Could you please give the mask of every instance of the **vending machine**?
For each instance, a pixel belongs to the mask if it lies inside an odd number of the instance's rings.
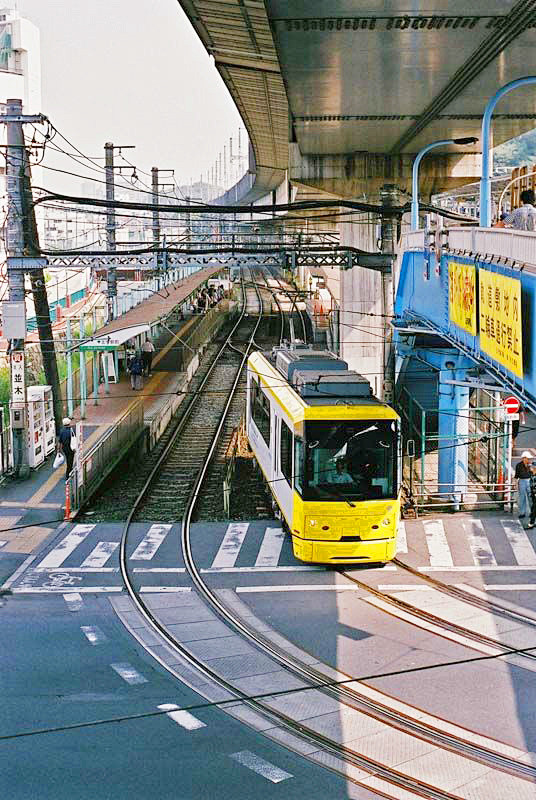
[[[29,386],[27,390],[28,414],[28,460],[30,468],[39,466],[50,453],[55,450],[56,434],[51,386]]]

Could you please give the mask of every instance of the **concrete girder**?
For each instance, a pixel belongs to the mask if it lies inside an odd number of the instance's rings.
[[[356,152],[344,154],[312,155],[303,155],[295,142],[289,145],[289,177],[291,181],[314,187],[341,197],[358,197],[377,198],[381,187],[387,183],[394,184],[400,189],[410,192],[414,154],[403,154],[392,156],[387,154],[366,152]],[[470,183],[480,178],[481,157],[479,153],[442,153],[427,156],[420,166],[419,181],[421,198],[427,199],[433,194]]]

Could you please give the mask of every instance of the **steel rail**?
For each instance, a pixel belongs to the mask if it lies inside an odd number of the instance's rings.
[[[348,580],[379,599],[410,614],[416,618],[434,625],[444,630],[473,641],[477,644],[503,651],[504,656],[512,655],[532,661],[536,660],[536,652],[532,653],[528,652],[519,653],[515,648],[491,637],[480,633],[421,609],[407,602],[367,584],[345,571],[339,572]],[[536,641],[533,649],[536,651]],[[387,613],[384,609],[379,609]]]
[[[276,712],[260,700],[251,699],[246,695],[190,654],[186,647],[178,643],[147,607],[140,595],[135,589],[128,573],[126,557],[126,543],[128,528],[126,524],[121,543],[120,562],[122,577],[133,602],[144,617],[186,661],[233,695],[278,724],[286,727],[295,734],[353,764],[382,777],[392,784],[415,791],[424,796],[436,800],[446,800],[455,796],[365,757],[338,743],[309,729],[301,723],[280,712]],[[321,688],[326,681],[326,676],[308,667],[272,645],[246,625],[220,601],[203,581],[193,558],[190,543],[190,525],[193,511],[207,470],[225,422],[225,418],[256,330],[257,325],[238,371],[210,450],[190,492],[188,504],[182,522],[181,540],[184,558],[190,578],[201,596],[225,622],[293,672],[305,678],[313,684],[305,688]],[[433,741],[465,755],[481,760],[507,772],[519,774],[522,766],[522,777],[527,777],[527,766],[488,750],[470,745],[452,736],[444,735],[435,731]],[[430,739],[431,729],[394,712],[382,706],[382,714],[391,717],[390,724],[398,716],[396,727],[404,729],[409,724],[416,725],[415,732]],[[357,705],[356,693],[349,689],[329,690],[351,701],[353,706]],[[361,711],[368,705],[368,714],[372,708],[378,718],[380,705],[370,700],[366,705],[361,698]],[[138,505],[150,485],[150,478],[140,494]],[[129,525],[135,513],[134,508],[130,514]],[[157,473],[159,464],[153,469],[152,476]],[[165,460],[166,449],[159,462]]]

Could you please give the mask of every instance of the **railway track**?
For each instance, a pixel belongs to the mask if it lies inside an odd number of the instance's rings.
[[[302,742],[302,749],[327,754],[344,767],[333,767],[356,782],[350,775],[366,774],[381,784],[380,792],[389,797],[400,797],[402,792],[432,800],[451,800],[464,796],[450,792],[447,785],[433,786],[423,780],[385,763],[316,730],[290,709],[286,711],[276,707],[274,692],[252,696],[238,688],[224,672],[207,665],[187,644],[181,643],[149,607],[128,567],[129,529],[133,519],[157,507],[161,518],[165,486],[169,495],[170,479],[176,480],[177,470],[184,455],[184,445],[176,451],[176,441],[187,441],[203,454],[189,461],[185,476],[186,491],[181,492],[180,503],[174,505],[174,522],[181,518],[181,538],[177,545],[181,552],[192,589],[215,618],[225,623],[231,633],[244,639],[253,650],[273,660],[275,665],[300,684],[290,692],[317,692],[336,699],[348,713],[369,717],[415,740],[425,741],[438,750],[451,752],[453,758],[462,758],[480,762],[499,773],[507,773],[513,780],[532,781],[536,780],[536,770],[531,764],[502,752],[498,742],[496,748],[435,727],[422,719],[413,718],[367,695],[349,676],[341,685],[333,682],[333,669],[317,663],[313,666],[257,631],[232,607],[223,602],[203,578],[193,556],[191,523],[200,497],[204,494],[211,463],[218,448],[240,383],[241,368],[237,365],[238,348],[234,337],[220,353],[220,364],[229,379],[230,360],[236,375],[224,404],[218,403],[219,420],[209,435],[203,410],[195,427],[193,439],[182,440],[180,429],[168,444],[134,502],[124,528],[120,549],[120,567],[124,583],[133,603],[149,625],[157,630],[171,648],[206,681],[212,681],[228,696],[239,701],[271,722],[273,726]],[[246,353],[260,325],[260,313],[255,323],[242,329],[241,336],[249,336],[249,341],[243,349]],[[216,361],[210,373],[220,378]],[[198,412],[194,409],[188,419],[195,420]]]

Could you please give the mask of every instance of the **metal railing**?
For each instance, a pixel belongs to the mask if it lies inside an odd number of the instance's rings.
[[[506,512],[512,513],[516,501],[517,487],[514,483],[498,483],[480,484],[474,483],[458,484],[453,488],[452,484],[447,485],[434,482],[432,485],[422,484],[414,485],[412,491],[408,493],[405,505],[407,510],[411,509],[418,515],[419,511],[434,510],[439,512],[443,509],[454,510],[468,510],[482,508],[496,509],[498,505]]]
[[[71,515],[79,510],[96,491],[101,484],[136,440],[144,426],[144,410],[143,403],[140,399],[131,407],[123,415],[99,441],[85,453],[83,449],[76,455],[74,468],[67,482],[69,488]]]

